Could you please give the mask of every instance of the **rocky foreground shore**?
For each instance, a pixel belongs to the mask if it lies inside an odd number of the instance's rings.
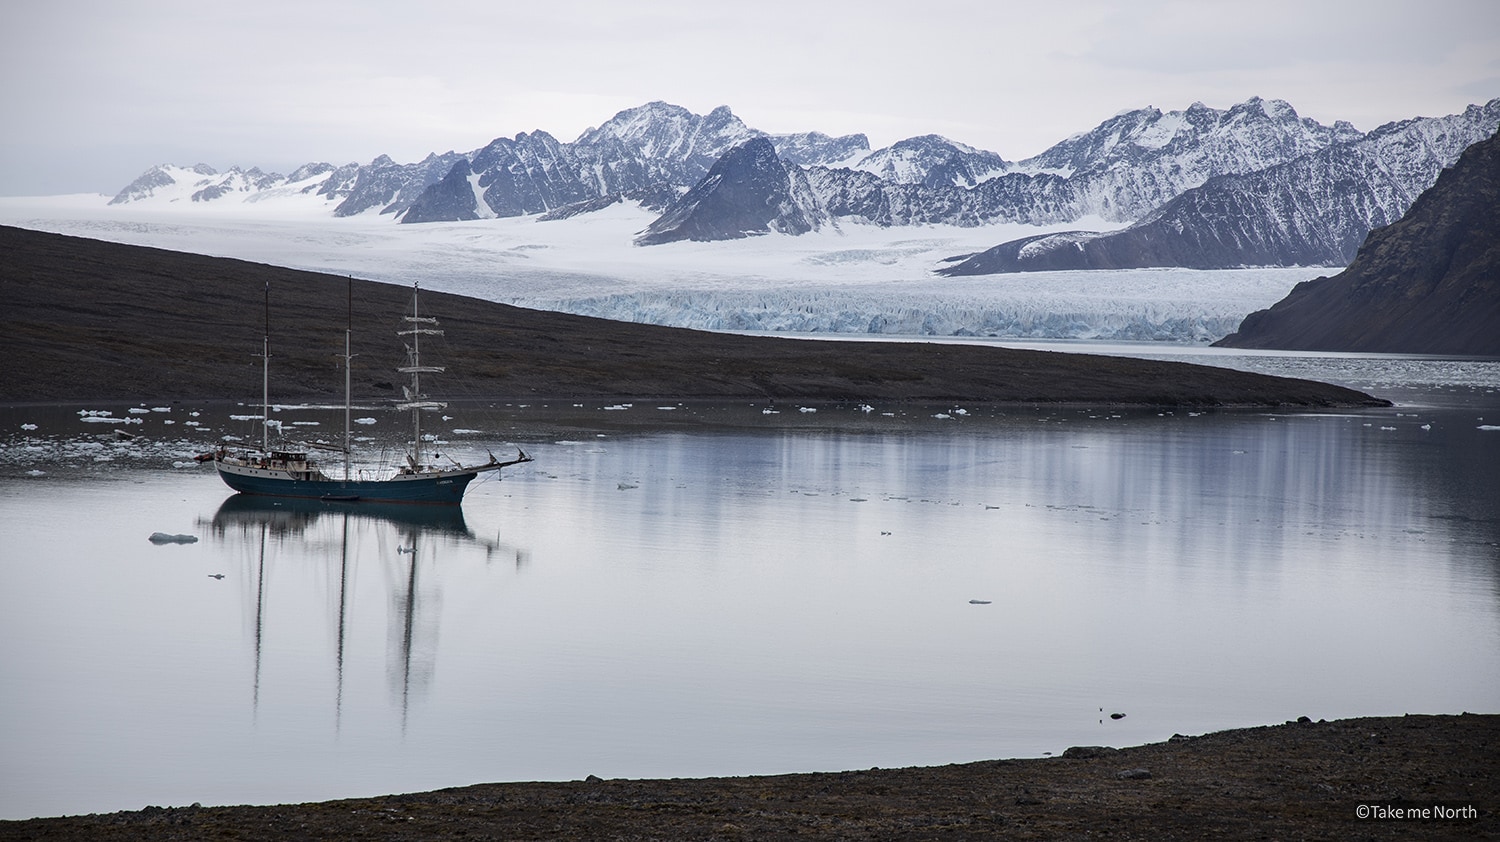
[[[1074,747],[1053,758],[987,761],[950,766],[695,780],[586,780],[568,782],[487,784],[433,792],[306,804],[251,807],[148,807],[137,812],[0,822],[0,840],[301,840],[305,839],[682,840],[789,839],[889,840],[968,839],[1260,840],[1500,839],[1500,715],[1460,715],[1363,718],[1233,730],[1130,748]]]

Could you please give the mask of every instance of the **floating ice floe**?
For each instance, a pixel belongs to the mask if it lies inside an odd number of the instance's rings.
[[[452,430],[453,434],[467,435],[474,434],[480,434],[482,430],[463,428],[456,428]]]
[[[29,431],[38,429],[37,424],[25,423],[20,426],[20,429]]]
[[[32,469],[25,472],[26,475],[32,477],[39,477],[44,476],[48,473],[39,469]]]
[[[361,418],[353,419],[353,423],[364,425],[372,425],[377,423],[377,419],[372,417],[365,417]]]
[[[604,410],[611,411],[627,410],[633,407],[633,404],[627,404],[617,404],[603,407]]]
[[[799,407],[799,411],[803,413],[816,413],[817,409],[814,407]]]
[[[160,413],[167,413],[171,412],[171,407],[163,406],[156,407],[152,407],[150,411]]]
[[[950,419],[953,417],[947,413],[936,413],[931,417],[938,419]]]
[[[295,426],[320,426],[321,422],[315,421],[295,421],[291,423]]]
[[[1489,431],[1500,431],[1500,425],[1479,425],[1477,428],[1478,430]]]
[[[149,414],[150,410],[146,408],[142,407],[133,407],[127,410],[130,414]]]

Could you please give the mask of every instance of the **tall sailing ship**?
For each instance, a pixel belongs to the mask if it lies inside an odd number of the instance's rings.
[[[533,460],[519,448],[517,457],[503,462],[491,454],[488,462],[468,467],[449,458],[449,466],[429,461],[421,430],[421,412],[446,408],[446,403],[431,400],[422,392],[421,374],[443,373],[445,367],[424,365],[421,360],[421,337],[442,334],[437,319],[418,314],[418,291],[414,286],[410,313],[402,317],[407,326],[397,334],[406,338],[407,364],[397,369],[411,378],[396,409],[411,411],[411,438],[403,464],[384,477],[366,477],[352,468],[351,396],[352,288],[351,282],[351,323],[347,328],[344,358],[345,383],[343,462],[342,478],[332,478],[304,449],[270,447],[269,438],[269,290],[267,294],[267,323],[263,348],[262,440],[259,449],[232,450],[223,444],[211,455],[219,475],[230,488],[244,494],[336,501],[362,501],[392,503],[460,504],[468,484],[480,474]]]

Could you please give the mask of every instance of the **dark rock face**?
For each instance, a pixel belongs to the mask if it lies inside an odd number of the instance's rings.
[[[1351,265],[1343,273],[1302,283],[1274,307],[1248,315],[1237,332],[1216,343],[1225,347],[1500,356],[1500,139],[1499,135],[1471,146],[1413,205],[1401,220],[1371,233]]]
[[[467,159],[458,161],[439,182],[426,189],[402,214],[401,222],[445,221],[466,221],[480,218],[477,199],[470,179],[473,174]]]
[[[804,233],[818,227],[820,220],[810,204],[805,178],[799,169],[786,166],[777,156],[773,144],[767,138],[755,138],[725,154],[702,180],[675,203],[635,241],[637,245],[650,245],[681,240],[711,240],[732,239],[775,231],[792,234]]]

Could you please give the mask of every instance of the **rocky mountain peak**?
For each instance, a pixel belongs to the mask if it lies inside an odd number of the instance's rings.
[[[651,245],[682,240],[713,240],[732,239],[775,232],[798,234],[813,230],[820,224],[821,218],[812,201],[805,177],[799,168],[786,166],[777,156],[773,143],[766,137],[755,137],[730,150],[715,163],[706,176],[667,209],[635,242],[639,245]]]

